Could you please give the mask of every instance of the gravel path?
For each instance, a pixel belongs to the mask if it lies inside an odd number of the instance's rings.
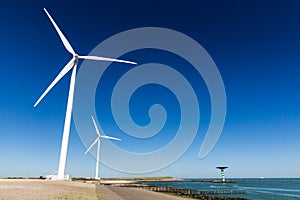
[[[109,200],[182,200],[187,199],[192,200],[188,198],[177,197],[169,195],[156,192],[153,192],[142,189],[130,188],[121,187],[105,186],[100,186],[101,187],[105,187],[106,189],[111,191],[117,195],[117,199],[106,199]],[[96,188],[99,187],[99,186],[96,186]]]

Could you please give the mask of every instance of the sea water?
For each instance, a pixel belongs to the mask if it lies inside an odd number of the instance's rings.
[[[291,200],[300,199],[300,179],[282,179],[284,178],[276,179],[261,178],[257,179],[229,179],[235,181],[235,183],[223,183],[201,182],[160,182],[150,183],[162,187],[169,187],[185,189],[200,190],[206,191],[209,190],[245,190],[246,194],[223,194],[218,196],[237,197],[241,197],[249,199],[258,200]]]

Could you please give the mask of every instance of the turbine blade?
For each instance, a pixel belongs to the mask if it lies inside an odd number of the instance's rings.
[[[137,65],[137,63],[135,62],[130,61],[122,60],[111,58],[102,57],[96,56],[78,56],[78,58],[92,60],[104,61],[117,62],[130,64]]]
[[[102,138],[116,140],[121,141],[122,139],[108,136],[103,135],[105,136],[99,136]]]
[[[46,13],[48,17],[52,23],[54,27],[59,35],[60,38],[68,52],[69,52],[73,55],[75,55],[75,52],[70,44],[59,28],[51,16],[45,8],[44,9],[44,10]]]
[[[97,137],[96,139],[86,151],[84,154],[86,155],[95,144],[99,141],[100,137]]]
[[[100,133],[97,125],[95,121],[93,116],[91,116],[94,126],[96,130],[96,132],[100,138]]]
[[[74,62],[74,58],[72,58],[61,71],[53,81],[44,92],[37,101],[34,105],[35,108],[44,97],[52,88],[69,70],[73,67]]]

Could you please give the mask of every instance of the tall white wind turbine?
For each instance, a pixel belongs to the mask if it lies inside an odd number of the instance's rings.
[[[100,142],[101,138],[107,139],[116,140],[120,141],[122,139],[117,138],[104,135],[101,135],[98,128],[96,123],[93,117],[94,116],[91,116],[96,132],[98,136],[88,149],[86,151],[84,154],[87,154],[96,143],[97,143],[98,147],[97,146],[97,151],[96,166],[95,179],[100,179],[99,176],[99,165],[100,149]]]
[[[70,83],[69,93],[68,97],[66,113],[64,126],[63,133],[62,143],[61,148],[59,165],[57,179],[61,180],[65,179],[65,169],[67,154],[69,137],[70,129],[71,118],[73,103],[74,94],[75,80],[78,62],[78,59],[83,59],[103,61],[116,62],[131,64],[137,65],[137,63],[129,61],[115,59],[96,56],[81,56],[75,53],[75,52],[70,44],[57,25],[45,8],[43,8],[57,32],[62,42],[66,49],[73,57],[66,65],[57,76],[40,97],[34,105],[35,108],[44,97],[61,78],[72,69],[72,73]]]

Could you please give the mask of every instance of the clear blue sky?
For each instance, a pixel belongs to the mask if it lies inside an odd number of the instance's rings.
[[[159,171],[140,176],[165,175],[180,177],[219,177],[219,172],[214,168],[221,163],[230,166],[225,175],[231,177],[300,177],[300,145],[300,55],[300,2],[295,0],[283,1],[177,1],[170,3],[156,1],[103,1],[73,2],[40,2],[30,3],[13,1],[0,4],[0,56],[1,60],[0,87],[0,177],[15,176],[36,176],[50,174],[57,170],[70,74],[62,79],[45,98],[37,108],[33,108],[33,104],[70,58],[59,39],[43,10],[45,6],[66,35],[76,51],[81,54],[88,54],[98,43],[115,34],[133,28],[153,26],[173,29],[188,35],[202,45],[214,60],[222,76],[226,90],[227,100],[227,114],[224,129],[218,143],[210,154],[202,160],[198,160],[198,152],[203,140],[203,134],[199,133],[188,151],[177,161],[170,166]],[[76,176],[94,176],[95,159],[91,155],[83,156],[85,149],[72,122],[66,173]],[[170,112],[176,113],[178,108],[171,93],[165,92],[163,96],[158,95],[152,99],[147,97],[147,104],[158,102],[167,105]],[[197,96],[203,96],[201,111],[202,123],[204,130],[210,118],[209,95],[204,91]],[[139,123],[146,124],[148,119],[137,111],[147,108],[141,103],[132,108],[134,119]],[[101,165],[100,177],[116,176],[133,176],[132,174],[122,173]],[[121,147],[134,151],[143,152],[151,148],[151,144],[132,146],[133,141],[129,141]],[[97,98],[103,98],[104,103],[98,105],[97,109],[109,109],[109,96],[97,93]],[[113,118],[108,114],[104,117],[103,126],[108,130],[114,126]],[[168,121],[170,130],[177,127],[178,117],[171,115]],[[137,62],[146,63],[148,52],[138,52]],[[150,90],[162,95],[163,88],[153,86]],[[142,98],[143,93],[137,90],[136,99]],[[113,85],[107,84],[107,92]],[[170,56],[161,54],[161,58]],[[166,140],[171,135],[166,134]]]

